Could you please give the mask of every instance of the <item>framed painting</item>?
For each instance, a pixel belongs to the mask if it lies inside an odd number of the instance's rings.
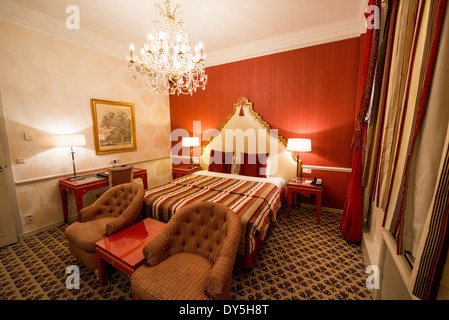
[[[134,105],[135,104],[103,100],[91,99],[91,107],[93,123],[93,130],[96,153],[98,155],[111,153],[115,153],[133,151],[137,150]]]

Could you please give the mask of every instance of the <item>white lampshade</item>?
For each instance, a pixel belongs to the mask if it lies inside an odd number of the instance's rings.
[[[198,137],[183,137],[182,140],[182,146],[185,147],[195,147],[200,145]]]
[[[311,140],[309,139],[298,139],[294,138],[296,139],[288,139],[287,148],[288,151],[299,152],[306,152],[311,151]]]
[[[81,146],[85,146],[86,144],[85,136],[83,135],[63,135],[61,136],[55,136],[55,147],[62,147]]]

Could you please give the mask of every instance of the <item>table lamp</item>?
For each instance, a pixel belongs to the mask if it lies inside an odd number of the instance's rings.
[[[73,149],[74,146],[85,146],[86,144],[85,136],[83,135],[64,135],[60,136],[55,136],[55,147],[71,147],[72,161],[74,176],[67,179],[74,181],[79,179],[79,177],[77,177],[75,163],[75,157],[74,155],[75,153]]]
[[[288,151],[297,152],[297,158],[296,156],[297,164],[297,175],[296,182],[303,182],[302,175],[302,160],[300,160],[300,152],[306,152],[311,151],[311,140],[309,139],[288,139],[287,148]]]
[[[185,137],[183,138],[182,139],[182,147],[190,147],[190,169],[192,169],[194,168],[193,159],[193,147],[195,147],[200,146],[199,139],[198,137]]]

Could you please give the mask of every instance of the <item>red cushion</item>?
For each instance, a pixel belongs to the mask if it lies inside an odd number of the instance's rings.
[[[213,172],[230,173],[231,173],[232,162],[233,160],[233,152],[225,152],[213,150],[211,150],[210,155],[210,161],[209,165],[208,170]]]
[[[269,154],[267,153],[259,154],[255,154],[241,153],[241,158],[239,170],[239,175],[251,176],[256,177],[261,177],[266,178],[267,161]]]

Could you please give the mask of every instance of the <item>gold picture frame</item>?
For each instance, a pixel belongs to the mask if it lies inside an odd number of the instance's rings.
[[[104,100],[91,99],[91,106],[93,125],[93,130],[96,154],[99,155],[104,154],[126,152],[138,150],[137,149],[135,119],[135,111],[133,103],[128,103]]]

